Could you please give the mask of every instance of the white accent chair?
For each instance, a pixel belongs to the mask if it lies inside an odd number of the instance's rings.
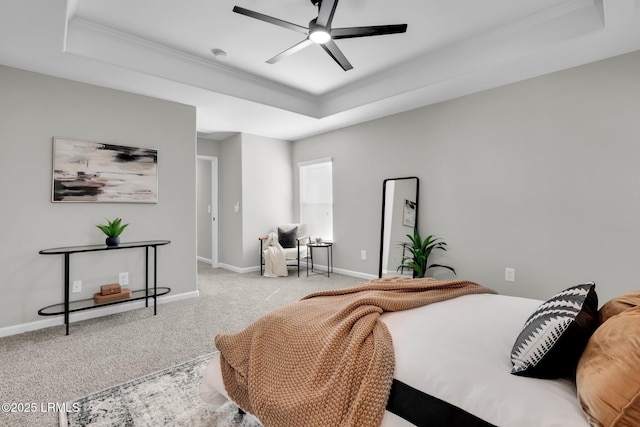
[[[300,269],[301,261],[306,259],[308,255],[308,249],[307,244],[311,242],[310,236],[308,234],[308,226],[305,224],[294,224],[286,224],[278,225],[273,231],[277,233],[280,229],[284,232],[289,232],[297,227],[297,231],[293,240],[293,247],[285,247],[280,238],[279,240],[284,250],[288,266],[293,265],[297,267],[298,278],[300,275]],[[264,268],[265,264],[263,243],[267,239],[268,235],[259,237],[260,245],[260,251],[259,255],[260,263],[260,274],[264,275]]]

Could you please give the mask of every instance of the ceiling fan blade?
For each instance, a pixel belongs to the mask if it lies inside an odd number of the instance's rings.
[[[276,18],[257,12],[243,8],[238,6],[234,6],[233,11],[234,12],[253,18],[276,25],[285,28],[298,32],[308,35],[308,28],[295,24]]]
[[[348,38],[365,37],[383,35],[401,33],[407,32],[407,24],[399,24],[397,25],[367,26],[363,27],[337,28],[331,30],[331,37],[334,39],[341,39]]]
[[[299,51],[314,43],[307,38],[299,43],[289,48],[277,55],[273,57],[266,61],[268,63],[273,64],[279,61],[284,58],[289,56]]]
[[[335,12],[339,0],[322,0],[320,5],[319,12],[316,22],[316,24],[322,27],[330,28]]]
[[[353,67],[332,39],[328,42],[320,45],[342,68],[345,72],[353,68]]]

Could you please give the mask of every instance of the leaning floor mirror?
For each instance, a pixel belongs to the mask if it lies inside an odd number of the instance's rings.
[[[397,269],[402,264],[403,250],[401,243],[408,241],[407,234],[413,234],[414,227],[417,227],[418,213],[419,178],[415,177],[386,178],[383,183],[382,202],[382,211],[379,277],[385,277],[403,275],[413,275],[409,268]]]

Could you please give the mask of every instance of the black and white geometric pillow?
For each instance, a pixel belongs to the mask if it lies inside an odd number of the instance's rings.
[[[511,351],[512,374],[529,377],[542,378],[546,379],[573,376],[579,359],[588,341],[598,324],[598,300],[595,290],[595,283],[592,282],[571,287],[557,294],[539,306],[533,314],[528,318]]]

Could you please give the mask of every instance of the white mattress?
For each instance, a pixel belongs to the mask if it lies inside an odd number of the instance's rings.
[[[496,426],[543,427],[588,427],[588,423],[577,401],[575,385],[571,380],[545,380],[519,377],[511,374],[510,351],[525,321],[542,301],[500,295],[481,294],[465,296],[409,310],[383,314],[382,319],[387,325],[392,335],[396,360],[394,378],[410,386],[454,405]],[[218,357],[214,357],[204,374],[200,394],[204,401],[214,405],[221,405],[228,399],[221,376]],[[413,425],[386,410],[382,427],[403,427]]]

